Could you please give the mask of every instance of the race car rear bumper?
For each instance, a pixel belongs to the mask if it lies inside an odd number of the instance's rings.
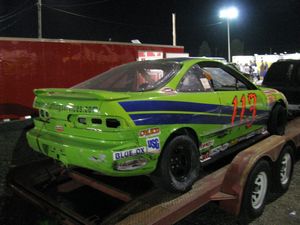
[[[137,146],[138,143],[133,141],[114,141],[98,140],[80,137],[52,132],[38,128],[35,128],[27,132],[27,139],[31,148],[45,155],[61,162],[66,166],[77,166],[93,170],[109,176],[133,176],[147,174],[151,173],[155,169],[156,161],[151,154],[147,153],[146,147],[142,146]]]

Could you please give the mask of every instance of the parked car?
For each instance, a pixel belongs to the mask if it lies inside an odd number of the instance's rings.
[[[207,59],[184,58],[134,62],[117,67],[68,89],[39,89],[34,91],[35,95],[34,107],[39,110],[39,117],[34,120],[35,127],[27,133],[29,144],[35,150],[61,162],[66,166],[77,166],[87,168],[111,176],[126,176],[149,175],[160,186],[170,191],[181,192],[187,191],[198,177],[201,166],[221,158],[240,143],[257,135],[264,133],[268,130],[272,134],[283,134],[286,126],[287,102],[283,94],[275,90],[266,88],[258,88],[236,70],[220,62]]]
[[[288,109],[291,114],[298,114],[300,111],[300,60],[279,60],[271,65],[263,81],[262,86],[268,87],[276,89],[283,93],[286,97],[288,101]]]

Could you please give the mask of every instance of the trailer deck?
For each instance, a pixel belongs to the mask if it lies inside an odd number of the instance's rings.
[[[218,201],[221,208],[235,215],[239,215],[245,183],[253,166],[260,158],[269,157],[273,162],[277,159],[281,149],[287,144],[300,147],[300,118],[289,122],[285,136],[270,136],[254,144],[237,154],[231,162],[205,176],[194,184],[192,190],[182,195],[168,193],[154,187],[149,178],[144,176],[131,178],[109,178],[83,169],[73,168],[67,170],[49,160],[41,161],[15,168],[10,175],[10,186],[19,194],[56,217],[64,224],[118,224],[122,225],[131,224],[173,224],[207,203],[211,201]]]

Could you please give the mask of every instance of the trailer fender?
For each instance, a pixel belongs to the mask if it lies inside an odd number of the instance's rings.
[[[232,195],[236,196],[236,199],[228,200],[220,202],[220,207],[226,211],[230,213],[235,215],[239,215],[244,189],[249,175],[251,171],[257,162],[261,159],[265,159],[270,162],[275,162],[279,156],[281,150],[287,142],[286,137],[274,135],[256,144],[251,146],[245,150],[239,153],[233,160],[226,172],[221,188],[221,192]]]

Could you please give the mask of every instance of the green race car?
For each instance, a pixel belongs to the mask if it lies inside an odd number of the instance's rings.
[[[158,185],[170,191],[183,192],[190,188],[199,175],[200,167],[221,158],[240,143],[255,136],[268,132],[272,134],[283,134],[285,129],[287,114],[287,102],[283,94],[273,89],[257,87],[237,71],[220,62],[202,58],[178,58],[150,61],[134,62],[119,66],[68,89],[38,89],[34,91],[36,96],[33,106],[39,110],[39,117],[34,120],[35,127],[27,133],[28,142],[33,149],[61,162],[66,166],[77,166],[87,168],[111,176],[125,176],[150,175]]]

